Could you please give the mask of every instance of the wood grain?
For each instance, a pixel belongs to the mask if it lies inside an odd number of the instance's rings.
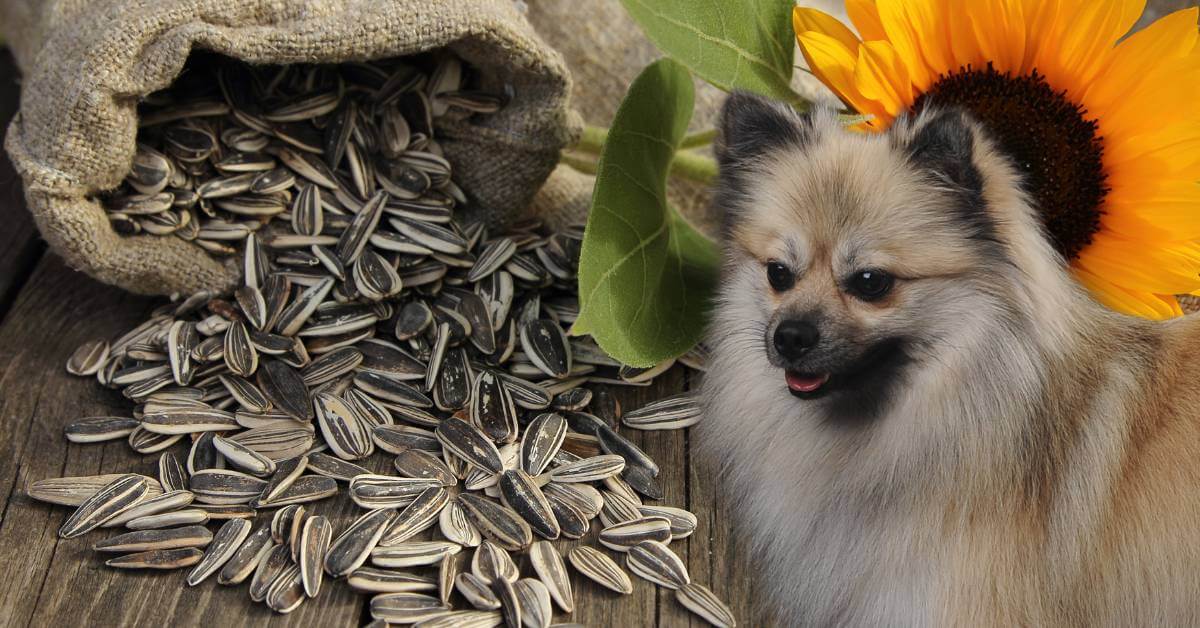
[[[0,150],[0,225],[0,321],[4,317],[45,247],[43,243],[38,239],[32,218],[25,206],[21,183],[6,152]],[[17,84],[17,72],[13,58],[7,50],[0,48],[0,138],[6,135],[9,123],[17,111],[20,93]]]

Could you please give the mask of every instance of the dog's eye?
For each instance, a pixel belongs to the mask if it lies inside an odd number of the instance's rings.
[[[774,290],[778,292],[782,292],[790,289],[795,284],[795,277],[791,270],[781,263],[774,261],[770,261],[767,265],[767,271],[769,283]]]
[[[848,283],[849,291],[861,300],[872,301],[883,297],[893,288],[894,278],[885,272],[877,270],[863,270],[853,274]]]

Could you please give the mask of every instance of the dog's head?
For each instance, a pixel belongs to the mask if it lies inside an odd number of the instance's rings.
[[[899,121],[885,134],[849,131],[829,110],[802,115],[787,107],[754,96],[734,94],[724,108],[717,151],[722,173],[716,201],[726,212],[727,263],[722,294],[723,325],[755,330],[781,389],[807,402],[827,404],[830,412],[849,418],[870,418],[887,402],[918,362],[977,345],[982,326],[1010,324],[1015,316],[1012,293],[1014,267],[1008,219],[989,207],[987,186],[1014,186],[1009,167],[992,168],[999,161],[976,123],[959,110],[928,111]],[[988,181],[993,170],[1007,180]]]

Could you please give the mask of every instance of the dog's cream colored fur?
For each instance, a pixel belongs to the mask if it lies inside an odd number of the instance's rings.
[[[744,187],[730,211],[724,275],[711,329],[712,361],[704,382],[706,414],[699,431],[706,460],[719,461],[717,476],[737,505],[729,511],[758,552],[755,562],[785,625],[921,626],[1073,626],[1200,625],[1200,359],[1200,323],[1191,318],[1156,324],[1118,315],[1097,304],[1072,280],[1061,259],[1048,244],[1009,164],[976,127],[973,162],[983,178],[985,207],[1005,256],[999,263],[948,219],[943,186],[905,159],[903,145],[927,119],[903,120],[887,135],[845,131],[831,113],[804,119],[787,112],[805,130],[805,142],[766,151],[744,168]],[[826,400],[800,400],[789,394],[782,369],[770,363],[768,329],[779,313],[819,305],[849,335],[903,334],[919,340],[901,384],[878,416],[857,425],[840,425],[823,415]],[[848,252],[904,277],[884,304],[866,304],[841,293],[834,279],[855,268],[843,265]],[[801,270],[796,288],[779,296],[769,288],[764,263],[779,258]]]

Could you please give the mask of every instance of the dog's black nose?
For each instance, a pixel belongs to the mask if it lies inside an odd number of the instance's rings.
[[[786,320],[779,324],[774,334],[774,345],[780,356],[786,359],[798,359],[811,349],[819,342],[819,331],[813,324],[798,320]]]

